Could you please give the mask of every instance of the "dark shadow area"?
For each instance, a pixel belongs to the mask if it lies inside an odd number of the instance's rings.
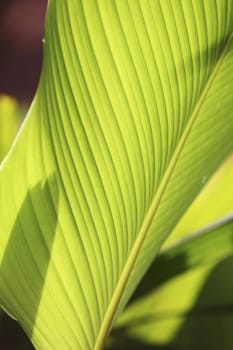
[[[190,312],[185,317],[185,322],[173,342],[180,350],[184,350],[188,349],[193,350],[207,350],[205,349],[217,350],[221,349],[226,350],[233,350],[233,273],[233,255],[218,264],[210,274],[203,287],[196,302]]]
[[[33,350],[34,348],[31,343],[30,341],[20,326],[19,323],[10,318],[9,316],[2,311],[0,311],[0,349],[7,350]]]
[[[55,178],[51,177],[43,184],[38,184],[29,191],[23,203],[13,227],[0,267],[0,294],[3,307],[11,313],[27,331],[28,336],[31,336],[36,318],[46,276],[50,260],[50,255],[56,230],[57,218],[58,190]],[[19,340],[15,335],[14,330],[18,328],[17,333],[19,338],[19,328],[13,320],[10,322],[5,316],[1,318],[0,337],[0,349],[20,349],[18,342]],[[22,331],[21,342],[25,342],[25,336]],[[13,303],[14,308],[10,308]]]
[[[186,262],[186,258],[185,254],[180,254],[173,257],[171,256],[167,256],[161,255],[156,258],[155,259],[150,267],[144,276],[141,281],[130,300],[129,304],[146,295],[154,290],[165,282],[174,277],[186,271],[188,266]]]

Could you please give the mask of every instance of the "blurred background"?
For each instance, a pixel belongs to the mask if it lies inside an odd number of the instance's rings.
[[[0,0],[0,163],[7,152],[32,100],[38,84],[42,61],[42,41],[44,33],[44,24],[47,0]],[[16,322],[9,318],[4,312],[0,310],[0,349],[7,350],[28,350],[33,348],[24,333]]]
[[[16,98],[22,103],[29,103],[35,92],[41,67],[42,57],[42,42],[44,27],[44,22],[47,0],[0,0],[0,87],[0,94],[7,94]]]

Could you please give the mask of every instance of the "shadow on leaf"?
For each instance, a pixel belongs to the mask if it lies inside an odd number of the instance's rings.
[[[31,338],[36,320],[50,259],[56,229],[57,221],[58,190],[55,178],[52,176],[43,184],[39,183],[28,192],[19,211],[15,222],[1,262],[0,271],[0,301],[4,309],[16,318],[22,326],[29,337]],[[15,321],[10,322],[8,318],[5,316],[1,318],[0,338],[1,348],[10,349],[20,349],[18,341],[15,337],[16,325]],[[7,333],[10,338],[14,338],[17,345],[12,343],[12,339],[6,339]],[[29,344],[21,349],[30,349]],[[22,335],[22,342],[24,342],[24,335]],[[13,345],[9,348],[9,344]]]

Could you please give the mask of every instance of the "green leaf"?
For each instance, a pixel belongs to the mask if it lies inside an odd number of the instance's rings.
[[[113,334],[114,346],[119,346],[119,339],[124,339],[124,346],[129,348],[130,344],[150,343],[157,345],[162,343],[171,346],[179,346],[179,349],[187,349],[205,348],[218,349],[224,344],[224,349],[231,349],[233,345],[231,337],[226,334],[226,330],[230,327],[232,320],[232,291],[233,285],[231,281],[233,246],[232,242],[233,230],[233,197],[232,178],[233,164],[231,155],[223,164],[206,185],[194,202],[185,214],[163,247],[161,252],[145,275],[133,296],[130,304],[120,317]],[[192,234],[188,234],[188,229],[197,228],[207,223],[212,219],[219,218],[223,213],[225,216]],[[201,346],[200,344],[199,333],[203,333]],[[223,326],[219,328],[220,319]],[[176,237],[184,237],[180,239]]]
[[[221,166],[211,179],[207,183],[203,189],[192,204],[188,209],[164,244],[162,249],[166,249],[178,239],[185,236],[188,232],[192,232],[203,229],[202,227],[209,225],[213,222],[219,220],[221,217],[230,215],[233,211],[233,188],[232,184],[233,172],[233,156],[231,155]]]
[[[162,251],[155,260],[142,280],[136,293],[133,298],[134,299],[147,293],[151,290],[158,287],[161,283],[165,282],[174,277],[200,265],[204,265],[212,262],[216,264],[217,263],[228,256],[233,254],[232,238],[233,232],[233,211],[232,213],[224,217],[199,231],[188,235],[184,238],[177,241],[168,248]]]
[[[124,338],[128,348],[132,341],[137,341],[156,345],[160,344],[179,345],[179,349],[196,349],[200,340],[193,335],[200,333],[204,327],[202,343],[200,349],[210,348],[217,349],[221,346],[224,336],[218,326],[220,317],[227,329],[232,321],[232,294],[233,286],[230,275],[233,261],[233,247],[232,243],[233,225],[233,215],[229,215],[198,232],[188,236],[162,252],[154,262],[142,280],[129,305],[119,319],[115,332],[119,337],[113,341],[114,347],[119,343],[118,339]],[[227,336],[225,349],[231,349],[233,345],[231,337]],[[215,334],[215,345],[212,339],[213,330]]]
[[[0,95],[0,163],[4,157],[7,153],[10,147],[18,129],[19,128],[20,120],[22,113],[16,101],[12,98],[8,96],[2,95]]]
[[[123,308],[163,242],[203,186],[203,178],[208,178],[233,148],[232,88],[233,74],[233,4],[229,1],[140,1],[50,0],[48,7],[42,75],[36,97],[15,145],[3,163],[0,174],[1,243],[0,248],[0,300],[4,307],[19,320],[36,347],[42,349],[66,348],[93,349],[101,348],[118,314]]]

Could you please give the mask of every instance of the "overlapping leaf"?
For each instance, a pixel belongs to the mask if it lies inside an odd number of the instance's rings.
[[[229,215],[203,230],[180,241],[162,253],[154,262],[142,280],[130,304],[120,317],[111,340],[113,345],[109,348],[113,349],[123,347],[131,348],[130,344],[149,344],[154,346],[159,345],[177,346],[181,349],[194,349],[198,347],[203,350],[207,348],[218,349],[224,344],[224,349],[231,349],[233,344],[229,329],[231,329],[232,321],[232,293],[233,287],[231,276],[233,257],[232,252],[233,216]],[[202,340],[200,344],[200,333]]]
[[[233,5],[231,1],[140,1],[50,0],[48,8],[43,71],[38,91],[30,112],[14,147],[2,166],[0,176],[0,262],[0,300],[4,307],[19,320],[37,348],[44,349],[69,348],[90,349],[101,348],[116,316],[123,307],[160,246],[203,185],[203,178],[207,179],[233,148],[232,88],[233,74],[233,47],[232,40],[233,18]]]
[[[233,210],[233,189],[232,185],[233,171],[233,155],[230,155],[223,163],[211,179],[207,182],[202,190],[177,225],[172,233],[168,238],[163,245],[163,249],[167,248],[175,242],[189,233],[197,231],[218,221],[225,217],[231,217]]]

